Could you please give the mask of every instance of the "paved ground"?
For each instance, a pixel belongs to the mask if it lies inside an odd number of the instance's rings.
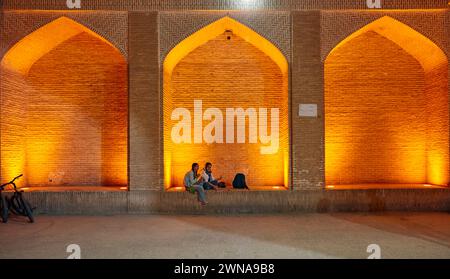
[[[336,214],[261,215],[221,216],[138,215],[130,216],[38,216],[35,224],[26,223],[23,218],[13,217],[8,224],[0,224],[0,258],[66,258],[69,254],[65,251],[68,244],[79,244],[82,258],[367,258],[369,254],[366,250],[369,244],[380,245],[382,258],[450,258],[450,213],[397,213],[367,214],[341,213]]]

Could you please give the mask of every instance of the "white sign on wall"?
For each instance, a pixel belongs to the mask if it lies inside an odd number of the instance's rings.
[[[300,104],[299,107],[299,116],[302,117],[317,117],[317,104]]]
[[[366,0],[367,7],[370,9],[380,9],[382,8],[381,1],[382,0]]]

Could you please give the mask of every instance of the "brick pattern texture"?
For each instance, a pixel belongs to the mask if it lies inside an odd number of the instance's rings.
[[[392,165],[389,170],[385,170],[386,176],[378,181],[425,181],[443,184],[448,180],[448,133],[448,95],[449,89],[447,65],[442,65],[427,73],[422,79],[423,86],[418,80],[417,87],[425,86],[421,97],[434,102],[422,102],[427,108],[421,107],[418,111],[428,119],[421,124],[429,137],[426,141],[427,147],[422,147],[422,152],[428,154],[415,168],[422,170],[423,179],[412,179],[412,166],[408,167],[409,171],[405,170],[402,178]],[[321,58],[324,62],[333,48],[341,41],[365,25],[384,16],[390,16],[414,29],[429,39],[448,56],[450,52],[450,45],[448,33],[449,19],[449,11],[445,10],[421,11],[374,11],[370,12],[358,11],[321,11],[321,33],[322,41]],[[357,178],[358,164],[347,173],[334,169],[334,174],[341,173],[327,183],[337,183],[351,177]],[[388,51],[381,51],[378,58],[373,59],[384,61],[388,64],[393,62],[383,57]],[[398,71],[387,80],[386,84],[392,83],[395,78],[401,76]],[[413,144],[410,139],[409,152],[414,153]],[[328,82],[326,76],[325,80],[326,86],[330,88],[333,81]],[[327,161],[327,169],[331,171],[331,162]],[[419,145],[425,146],[423,140],[421,144],[416,144],[415,151]],[[382,171],[374,168],[372,174]],[[410,81],[407,88],[410,88],[414,81]],[[331,72],[328,78],[334,81]],[[402,169],[407,167],[405,162]],[[394,166],[399,166],[399,161]],[[396,171],[397,177],[393,176]],[[395,59],[395,55],[390,58]],[[405,145],[404,150],[408,149]],[[373,182],[378,180],[374,178]],[[352,79],[352,83],[356,86]],[[393,90],[396,90],[394,85]]]
[[[343,9],[367,9],[366,0],[276,0],[254,1],[218,0],[149,0],[133,0],[129,1],[113,0],[81,0],[81,8],[87,10],[118,10],[141,11],[183,10],[227,10],[238,9],[261,10],[276,10]],[[67,9],[66,0],[35,0],[31,1],[17,0],[4,0],[4,5],[6,9],[43,9],[56,10]],[[393,9],[442,8],[447,7],[448,0],[381,0],[383,9]]]
[[[364,1],[354,0],[303,0],[278,0],[266,1],[264,6],[240,6],[231,0],[216,1],[140,0],[129,1],[87,0],[82,1],[82,11],[69,11],[62,0],[4,0],[0,23],[0,57],[23,37],[49,22],[61,16],[66,16],[84,25],[102,36],[118,48],[129,64],[129,150],[129,184],[131,189],[161,190],[163,186],[163,165],[162,62],[167,52],[181,40],[205,25],[225,15],[230,16],[250,27],[269,40],[283,52],[290,63],[289,106],[290,113],[292,185],[295,190],[323,189],[325,178],[325,158],[324,93],[324,61],[332,49],[341,41],[363,26],[383,16],[388,15],[406,24],[431,40],[449,56],[450,50],[450,17],[447,0],[381,0],[385,10],[365,11]],[[15,74],[1,69],[2,108],[11,114],[6,118],[1,114],[1,135],[9,134],[9,138],[1,140],[9,147],[1,149],[0,156],[11,156],[5,154],[18,154],[15,163],[7,166],[2,164],[2,172],[16,172],[24,168],[24,154],[21,140],[25,135],[24,122],[20,115],[26,113],[19,104],[25,102],[26,98],[15,92],[31,90],[26,80]],[[450,88],[444,77],[445,70],[439,67],[426,75],[424,87],[427,94],[434,92],[433,88]],[[301,102],[318,104],[318,118],[298,118],[298,106]],[[441,127],[442,134],[447,135],[445,122],[431,114],[428,119],[437,123],[435,127]],[[427,103],[428,111],[439,112],[446,108]],[[242,8],[259,11],[228,11]],[[431,145],[441,150],[439,141]],[[393,11],[388,9],[418,9]],[[212,10],[199,12],[192,10]],[[172,22],[171,17],[178,18]]]
[[[168,52],[181,41],[200,29],[226,16],[230,17],[250,28],[268,40],[282,52],[288,61],[290,61],[291,37],[291,21],[289,12],[274,11],[262,12],[230,11],[225,12],[221,11],[209,12],[203,11],[187,12],[161,12],[159,20],[160,22],[160,53],[161,61],[163,61]]]
[[[2,24],[0,46],[0,57],[4,55],[10,48],[24,37],[43,26],[62,16],[69,18],[83,25],[87,28],[101,36],[120,50],[122,54],[126,58],[128,54],[127,38],[128,28],[128,16],[126,12],[92,11],[40,11],[36,12],[24,11],[14,11],[4,11],[2,19]]]
[[[1,169],[0,176],[2,181],[9,180],[20,173],[24,173],[25,163],[25,145],[24,141],[26,128],[23,117],[26,111],[26,98],[25,94],[18,94],[18,92],[24,92],[28,91],[28,86],[23,76],[15,72],[0,68],[0,85],[1,95],[0,104],[1,108],[0,119],[0,149]]]
[[[369,31],[353,39],[335,51],[327,59],[325,65],[325,121],[326,149],[325,164],[327,184],[390,183],[429,183],[427,176],[427,143],[429,134],[431,142],[435,140],[436,132],[432,132],[440,122],[448,123],[448,106],[440,110],[441,114],[434,117],[436,121],[427,122],[428,115],[433,112],[426,108],[437,109],[447,103],[447,98],[442,99],[441,95],[447,95],[446,90],[432,91],[436,94],[435,98],[428,98],[426,91],[426,78],[420,63],[399,46],[373,31]],[[439,76],[433,83],[439,83],[441,76],[447,84],[446,77],[436,72],[432,77]],[[448,153],[448,145],[439,152]],[[448,159],[441,162],[448,165]],[[447,74],[447,68],[443,73]],[[433,104],[427,107],[427,103]]]
[[[23,83],[2,83],[2,114],[8,115],[20,122],[20,126],[6,126],[2,131],[2,159],[5,166],[11,164],[10,159],[14,160],[15,156],[8,153],[20,148],[20,158],[24,158],[23,172],[28,186],[69,185],[84,185],[97,186],[104,185],[123,186],[127,185],[127,119],[128,112],[127,99],[127,65],[125,59],[117,49],[86,33],[82,33],[59,45],[39,59],[32,67],[27,76],[14,79]],[[10,172],[2,172],[2,179],[4,180],[17,174]],[[19,129],[22,134],[20,138],[15,137]],[[21,96],[22,102],[16,101]],[[8,104],[14,102],[13,107]]]
[[[427,11],[423,10],[413,11],[383,11],[321,11],[321,32],[322,36],[321,49],[321,57],[323,62],[333,48],[343,40],[359,29],[372,22],[384,16],[389,16],[407,25],[431,40],[442,50],[448,55],[449,54],[448,47],[450,44],[450,37],[448,36],[449,16],[449,10],[439,10]]]
[[[129,146],[130,150],[129,165],[129,186],[131,190],[145,189],[148,190],[161,190],[163,186],[162,182],[163,176],[162,167],[162,135],[161,131],[162,115],[160,112],[161,105],[159,89],[158,28],[158,16],[156,12],[133,12],[129,14],[129,48],[130,52],[129,63],[129,120],[130,124],[129,129]]]
[[[292,182],[294,190],[324,189],[324,125],[323,102],[323,66],[320,60],[320,20],[320,11],[310,12],[301,11],[292,13],[293,38],[292,45],[293,49],[292,68],[291,96],[292,108],[291,130],[292,162]],[[299,117],[299,103],[308,104],[317,104],[318,114],[317,118]]]
[[[248,186],[284,186],[285,180],[285,156],[288,156],[288,104],[287,76],[283,76],[281,70],[271,58],[257,48],[231,32],[224,32],[223,34],[192,51],[177,64],[170,79],[165,85],[164,98],[168,100],[164,102],[165,147],[171,154],[167,161],[171,163],[172,186],[183,186],[183,178],[193,162],[198,162],[203,166],[208,161],[213,162],[217,178],[221,174],[227,184],[231,184],[235,174],[240,172],[246,174]],[[222,135],[225,142],[225,113],[227,108],[256,108],[278,108],[280,116],[280,145],[277,154],[260,154],[260,148],[265,145],[258,140],[258,143],[249,143],[249,121],[247,117],[244,128],[240,124],[233,125],[233,129],[246,129],[246,143],[226,143],[198,144],[194,143],[173,144],[171,138],[171,127],[180,121],[171,121],[170,117],[172,109],[179,108],[186,108],[190,111],[193,125],[194,99],[203,101],[203,110],[210,108],[219,108],[223,114],[223,131],[215,130],[214,133]],[[269,111],[267,127],[271,128]],[[207,126],[211,121],[205,120],[202,127]],[[193,138],[194,132],[192,127],[191,132]]]

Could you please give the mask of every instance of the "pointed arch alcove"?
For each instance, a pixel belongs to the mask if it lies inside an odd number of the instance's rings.
[[[169,52],[164,61],[163,68],[164,155],[164,182],[165,188],[184,190],[183,183],[184,174],[189,170],[193,162],[198,162],[202,168],[206,161],[212,162],[216,176],[222,175],[229,186],[235,174],[240,172],[246,174],[250,189],[287,189],[289,178],[288,64],[286,59],[279,49],[266,39],[248,27],[229,17],[224,17],[204,27],[182,41]],[[244,122],[239,123],[238,119],[231,118],[231,125],[227,126],[227,109],[239,109],[246,110],[247,114]],[[264,122],[261,112],[267,108],[267,135],[275,135],[278,127],[278,138],[269,142],[260,135],[265,131],[258,125]],[[277,108],[279,116],[277,124],[271,122],[276,113],[271,110]],[[180,127],[181,120],[184,124],[191,123],[185,129],[174,131],[174,127]],[[245,139],[239,137],[239,128],[245,128]],[[235,133],[230,137],[230,126]],[[183,141],[175,137],[185,136]],[[223,123],[223,125],[210,125],[214,123]],[[202,107],[194,106],[195,102]]]
[[[447,185],[449,181],[449,149],[448,60],[443,51],[432,41],[410,27],[393,18],[385,16],[369,24],[352,34],[336,46],[329,54],[325,62],[325,172],[327,185],[391,184],[412,185],[420,184]]]
[[[104,38],[86,27],[67,17],[60,17],[24,37],[7,52],[1,62],[1,115],[1,180],[7,180],[22,172],[27,186],[124,186],[128,185],[127,170],[127,145],[128,85],[127,62],[119,50]]]

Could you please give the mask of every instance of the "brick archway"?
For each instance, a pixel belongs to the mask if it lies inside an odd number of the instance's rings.
[[[225,17],[201,29],[181,42],[169,52],[164,62],[163,104],[164,108],[164,181],[165,189],[180,187],[183,190],[183,177],[193,162],[198,162],[202,165],[208,161],[212,162],[217,174],[224,176],[226,183],[230,185],[235,173],[242,172],[246,174],[251,189],[285,189],[289,183],[289,163],[288,94],[288,64],[284,56],[272,43],[244,25],[229,17]],[[194,113],[194,100],[202,100],[202,112],[210,108],[223,112],[223,123],[226,122],[226,112],[228,108],[255,109],[257,116],[261,120],[260,108],[268,108],[267,121],[271,127],[271,108],[279,108],[279,146],[275,153],[261,155],[261,150],[266,144],[259,139],[250,140],[250,117],[245,118],[245,143],[224,138],[228,132],[226,128],[213,131],[224,136],[223,142],[204,143],[200,135],[200,142],[195,142],[194,128],[187,132],[194,137],[191,143],[174,143],[172,139],[172,129],[179,119],[173,119],[172,112],[178,108],[184,108]],[[207,126],[214,118],[202,121],[203,127]],[[263,130],[258,128],[257,135]]]
[[[448,63],[446,55],[429,39],[401,22],[386,16],[369,24],[348,37],[332,50],[325,61],[325,169],[327,185],[376,183],[381,184],[424,184],[447,185],[449,181],[449,148],[448,135],[449,131],[448,92]]]
[[[10,115],[8,119],[2,118],[1,127],[2,146],[1,152],[2,170],[1,174],[3,181],[19,173],[24,173],[27,186],[127,186],[127,132],[128,98],[127,63],[120,51],[104,38],[82,25],[66,17],[60,17],[23,38],[9,50],[1,61],[2,73],[2,115]]]

